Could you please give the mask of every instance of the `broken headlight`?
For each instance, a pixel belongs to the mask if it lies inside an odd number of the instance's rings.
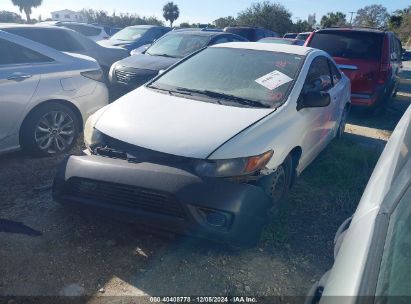
[[[90,150],[94,150],[94,148],[101,146],[103,143],[104,138],[104,134],[102,133],[94,127],[95,123],[95,119],[92,115],[87,121],[84,128],[84,140],[86,147]]]
[[[272,149],[260,155],[256,156],[240,158],[217,160],[197,160],[194,166],[196,173],[201,176],[210,177],[233,177],[247,175],[252,174],[262,169],[268,162],[271,158],[273,154]]]

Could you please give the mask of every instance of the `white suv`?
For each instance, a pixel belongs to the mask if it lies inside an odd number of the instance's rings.
[[[107,39],[111,36],[104,30],[106,29],[102,26],[91,24],[77,22],[63,21],[46,21],[48,22],[43,22],[40,24],[47,24],[61,27],[65,27],[73,30],[83,35],[96,42],[102,40]]]
[[[83,124],[89,116],[102,107],[108,104],[108,92],[103,80],[102,71],[95,60],[86,56],[63,53],[24,38],[0,31],[0,153],[16,150],[21,147],[32,154],[44,156],[68,151],[75,144],[78,133],[83,130]]]

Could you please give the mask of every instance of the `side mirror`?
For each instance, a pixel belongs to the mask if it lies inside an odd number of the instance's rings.
[[[317,91],[310,91],[312,92],[303,93],[300,97],[299,102],[297,108],[298,111],[303,108],[325,107],[329,105],[331,101],[331,97],[330,97],[329,93]]]

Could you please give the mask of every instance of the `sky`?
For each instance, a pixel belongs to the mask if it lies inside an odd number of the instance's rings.
[[[155,16],[162,20],[162,8],[168,0],[72,0],[68,1],[56,0],[43,0],[42,6],[33,10],[32,18],[38,18],[39,14],[44,19],[51,17],[50,12],[63,9],[80,10],[83,8],[89,8],[105,10],[112,13],[114,9],[118,13],[123,12],[136,13],[141,16]],[[407,0],[387,0],[383,1],[371,0],[346,0],[342,1],[330,0],[273,0],[284,5],[292,14],[293,22],[299,19],[306,20],[309,14],[316,13],[316,18],[318,22],[325,13],[332,11],[340,11],[345,13],[349,19],[349,12],[357,10],[367,5],[374,4],[381,4],[388,8],[389,12],[404,8],[410,4]],[[211,22],[220,17],[225,16],[237,16],[237,13],[245,9],[258,0],[172,0],[180,7],[180,18],[174,23],[178,24],[182,22],[199,23],[206,23]],[[0,10],[7,10],[19,13],[18,8],[12,5],[11,0],[0,0]]]

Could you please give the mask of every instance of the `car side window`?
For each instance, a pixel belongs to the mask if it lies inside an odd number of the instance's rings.
[[[45,63],[55,61],[50,58],[32,50],[4,39],[0,39],[0,65],[19,64]]]
[[[335,85],[341,80],[342,76],[340,72],[334,63],[330,60],[328,60],[331,69],[333,85]]]
[[[332,88],[332,80],[329,66],[327,57],[321,56],[317,56],[312,62],[309,69],[306,80],[304,84],[303,91],[304,93],[314,91],[327,91]]]
[[[411,274],[410,270],[411,260],[411,231],[411,212],[410,195],[406,193],[390,217],[388,230],[384,248],[381,267],[380,268],[376,295],[381,299],[386,299],[376,303],[398,303],[394,296],[409,296],[411,292],[410,290]]]

